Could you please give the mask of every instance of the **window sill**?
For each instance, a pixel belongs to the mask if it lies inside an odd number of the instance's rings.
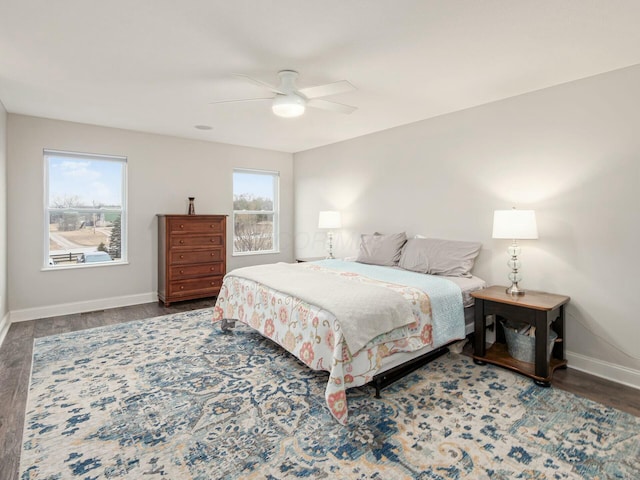
[[[266,251],[244,252],[236,252],[232,253],[232,257],[250,256],[259,255],[274,255],[282,253],[278,250],[272,250],[270,251]]]
[[[74,264],[53,266],[49,266],[41,268],[41,272],[50,271],[80,269],[89,268],[106,267],[110,267],[122,265],[129,265],[129,261],[120,261],[116,262],[110,262],[87,264]]]

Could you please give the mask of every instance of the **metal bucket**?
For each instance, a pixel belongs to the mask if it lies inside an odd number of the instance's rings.
[[[514,358],[521,361],[531,363],[535,363],[535,342],[536,338],[532,336],[520,334],[511,328],[506,327],[503,322],[503,327],[509,354]],[[550,361],[552,350],[555,342],[558,337],[557,332],[550,330],[549,335],[548,356],[547,361]]]

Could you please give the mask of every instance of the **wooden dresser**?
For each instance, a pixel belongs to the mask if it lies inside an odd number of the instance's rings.
[[[226,270],[226,215],[172,215],[158,214],[158,297],[167,307],[171,302],[215,296],[219,293]]]

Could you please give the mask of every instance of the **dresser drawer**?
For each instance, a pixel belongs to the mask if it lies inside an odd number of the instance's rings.
[[[222,246],[224,242],[223,236],[219,234],[208,235],[200,234],[179,235],[175,234],[170,236],[169,243],[169,248],[192,247],[201,247]]]
[[[224,263],[220,262],[219,263],[176,266],[170,268],[170,278],[173,280],[177,280],[191,277],[217,275],[224,275]]]
[[[225,220],[215,219],[198,218],[186,220],[178,218],[172,218],[168,220],[167,230],[170,234],[183,233],[216,233],[220,234],[224,232]]]
[[[210,277],[197,278],[174,281],[169,282],[168,294],[171,296],[190,296],[194,294],[217,294],[221,288],[223,276],[212,276]]]
[[[214,248],[207,250],[182,251],[176,250],[169,250],[169,266],[178,265],[182,265],[200,263],[210,263],[224,260],[223,255],[223,248]]]

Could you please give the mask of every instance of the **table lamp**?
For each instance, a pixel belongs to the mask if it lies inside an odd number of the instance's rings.
[[[514,208],[510,210],[494,210],[493,229],[492,239],[512,239],[513,243],[509,246],[507,250],[511,258],[506,264],[512,269],[508,276],[511,282],[511,286],[506,289],[506,294],[517,295],[524,295],[525,291],[518,286],[518,282],[522,280],[519,271],[521,264],[518,258],[521,252],[517,240],[524,239],[537,239],[538,237],[536,218],[534,210],[518,210]]]
[[[328,230],[327,234],[328,240],[328,259],[334,259],[332,250],[333,246],[333,234],[332,230],[336,229],[341,227],[341,221],[340,212],[336,211],[319,211],[319,217],[318,228]]]

